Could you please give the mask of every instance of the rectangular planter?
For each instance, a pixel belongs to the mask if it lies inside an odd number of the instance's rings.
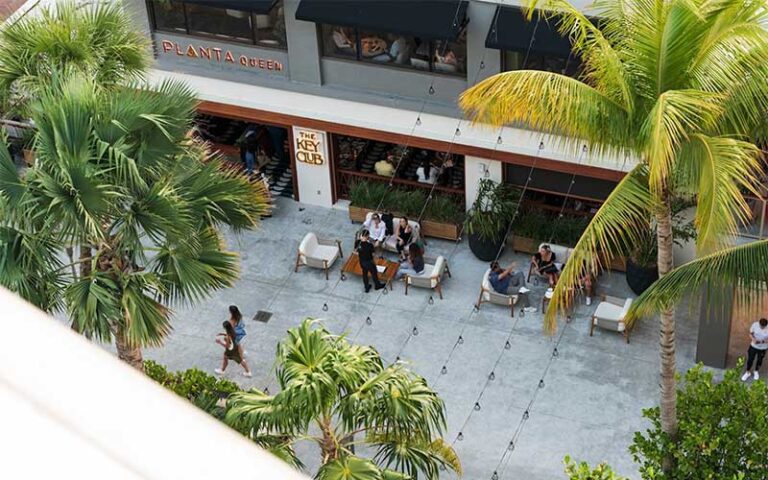
[[[516,252],[521,252],[530,254],[534,254],[538,251],[538,247],[541,242],[537,240],[525,237],[512,234],[508,240],[508,245],[511,245],[512,249]]]
[[[442,223],[429,220],[422,220],[421,225],[421,231],[424,236],[439,238],[449,240],[457,240],[459,235],[460,227],[459,225],[448,223]]]
[[[617,257],[611,260],[610,269],[614,271],[626,272],[626,258],[624,257]]]
[[[367,214],[370,210],[366,208],[358,207],[349,205],[349,217],[352,222],[360,223],[364,222]]]

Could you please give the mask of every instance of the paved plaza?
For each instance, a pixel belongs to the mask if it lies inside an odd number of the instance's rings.
[[[359,226],[351,223],[346,210],[312,207],[279,197],[274,217],[265,220],[256,232],[226,236],[230,247],[242,255],[242,276],[235,287],[218,293],[198,307],[177,310],[173,332],[163,348],[146,350],[145,356],[174,370],[195,367],[211,372],[220,365],[222,351],[213,338],[228,315],[227,305],[238,304],[246,319],[248,334],[243,343],[254,375],[252,379],[242,377],[238,365],[231,365],[226,376],[247,387],[276,389],[273,368],[275,346],[287,329],[298,325],[306,317],[321,318],[333,333],[346,333],[353,342],[374,345],[386,362],[405,360],[437,390],[446,403],[448,428],[444,438],[453,443],[463,464],[465,479],[491,479],[495,470],[499,479],[552,480],[564,478],[562,460],[565,455],[595,463],[606,460],[622,474],[634,479],[639,476],[627,450],[634,432],[646,428],[640,410],[656,404],[658,396],[658,335],[655,321],[637,324],[628,346],[620,334],[597,330],[594,337],[589,337],[589,316],[597,304],[579,305],[571,322],[562,326],[554,338],[543,334],[541,312],[510,318],[508,309],[486,303],[473,313],[486,263],[476,259],[466,244],[429,239],[427,255],[446,255],[453,277],[445,280],[442,301],[428,290],[413,288],[406,297],[400,281],[387,296],[378,291],[365,294],[358,276],[340,280],[341,263],[336,263],[327,282],[322,271],[304,267],[293,273],[298,244],[309,230],[325,237],[342,239],[345,256],[351,253],[354,233]],[[678,316],[678,366],[681,371],[693,366],[698,325],[686,309]],[[627,296],[629,291],[622,272],[601,276],[597,293]],[[306,442],[298,450],[312,474],[320,459]],[[504,265],[514,260],[527,271],[528,257],[507,251],[502,258]],[[539,308],[546,285],[531,286],[531,304]],[[267,324],[251,320],[259,309],[273,313]]]

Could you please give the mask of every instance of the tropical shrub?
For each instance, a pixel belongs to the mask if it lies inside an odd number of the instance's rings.
[[[245,392],[236,392],[229,398],[226,422],[261,445],[271,446],[298,462],[293,452],[293,445],[301,441],[313,441],[320,449],[322,466],[316,477],[327,480],[370,480],[423,477],[432,480],[439,478],[439,467],[447,467],[461,474],[461,465],[453,449],[442,437],[445,426],[445,408],[442,401],[426,382],[400,362],[385,367],[377,351],[369,346],[350,344],[344,336],[333,335],[315,321],[307,318],[300,326],[289,330],[287,338],[277,346],[276,374],[280,392],[273,395],[255,389]],[[376,451],[372,459],[357,458],[354,453],[355,445],[363,444]]]
[[[462,223],[464,216],[464,206],[455,196],[436,192],[432,192],[432,198],[427,204],[427,192],[420,189],[388,188],[388,183],[362,180],[351,183],[349,194],[351,206],[369,209],[379,209],[383,211],[389,211],[408,216],[411,219],[416,220],[423,212],[422,219],[446,223]]]
[[[682,386],[678,391],[678,408],[679,428],[677,441],[670,438],[661,428],[660,411],[658,407],[644,410],[643,414],[653,425],[645,432],[638,432],[630,449],[644,479],[655,480],[733,480],[764,479],[768,477],[768,386],[763,382],[742,383],[739,378],[741,371],[736,369],[728,370],[721,382],[715,382],[712,372],[706,371],[700,365],[686,372]],[[662,469],[663,457],[668,454],[674,459],[673,470],[666,472]]]
[[[616,474],[611,468],[611,467],[604,463],[599,464],[597,467],[592,468],[585,462],[576,463],[567,455],[564,460],[565,466],[565,471],[569,480],[627,480],[627,479]]]

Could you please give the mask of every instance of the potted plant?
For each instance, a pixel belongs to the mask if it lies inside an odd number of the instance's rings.
[[[457,240],[459,235],[460,226],[463,222],[464,212],[463,206],[458,203],[455,199],[445,195],[435,195],[427,205],[421,224],[423,234],[427,236],[452,240]]]
[[[510,243],[514,251],[532,254],[536,253],[539,245],[543,239],[547,238],[545,231],[547,226],[551,224],[551,218],[542,211],[531,209],[525,210],[516,217],[513,227],[513,234],[510,239]]]
[[[387,183],[360,181],[352,184],[349,191],[350,201],[349,213],[351,222],[363,222],[368,212],[377,208],[382,199],[387,200],[391,199],[393,195],[397,195],[393,192],[387,192]]]
[[[470,248],[477,258],[484,261],[494,260],[503,247],[505,237],[519,202],[520,195],[518,190],[508,185],[501,183],[497,183],[489,179],[482,179],[479,183],[477,197],[465,218],[465,228],[467,229]]]
[[[642,238],[628,256],[626,263],[626,276],[627,282],[633,292],[639,295],[649,288],[658,278],[657,252],[656,229],[655,223],[649,221],[649,227]],[[691,205],[690,202],[679,200],[672,203],[672,210],[673,214],[672,218],[673,222],[672,227],[674,243],[679,246],[695,238],[695,229],[692,221],[686,221],[680,213]]]

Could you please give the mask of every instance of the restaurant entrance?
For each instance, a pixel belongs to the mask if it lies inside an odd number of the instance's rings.
[[[289,149],[289,141],[288,130],[284,127],[203,113],[197,113],[196,122],[197,131],[201,138],[211,143],[214,150],[218,150],[226,159],[236,165],[246,168],[244,156],[244,150],[254,149],[254,171],[263,173],[269,182],[271,195],[294,198],[294,184],[292,164]]]

